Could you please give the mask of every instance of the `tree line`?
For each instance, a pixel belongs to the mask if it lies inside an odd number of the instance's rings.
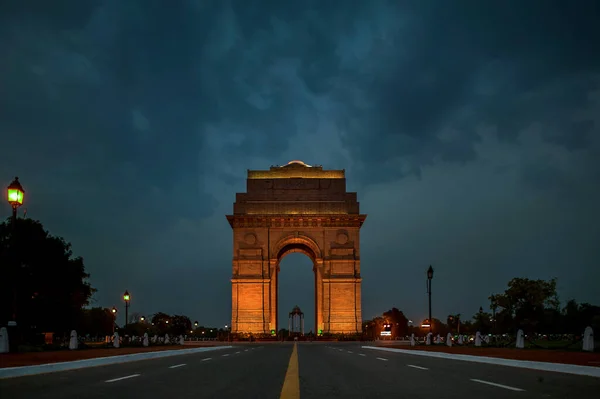
[[[472,316],[465,317],[459,313],[447,315],[446,320],[435,318],[431,319],[432,329],[435,334],[445,335],[449,332],[454,333],[474,334],[478,331],[484,334],[514,334],[518,329],[522,329],[527,333],[554,334],[571,334],[580,335],[588,325],[596,331],[600,331],[600,306],[584,303],[579,303],[574,299],[570,299],[562,307],[556,289],[556,279],[546,280],[534,280],[526,278],[514,278],[508,282],[505,292],[490,295],[485,306],[481,306]],[[421,328],[421,320],[411,323],[401,310],[392,308],[381,315],[363,323],[363,333],[372,338],[379,337],[381,332],[387,327],[394,337],[405,336],[412,334],[421,335],[429,332],[429,328]]]
[[[136,316],[126,328],[117,326],[111,309],[100,307],[90,307],[93,295],[98,291],[89,282],[90,275],[85,270],[84,258],[74,255],[71,244],[60,237],[50,234],[39,221],[19,217],[14,225],[10,219],[0,225],[0,261],[2,277],[0,277],[0,326],[6,326],[9,321],[15,320],[20,333],[24,339],[30,342],[39,340],[39,333],[52,332],[59,335],[68,333],[74,329],[81,335],[103,336],[110,335],[117,329],[122,334],[142,335],[144,332],[160,334],[192,334],[196,332],[207,338],[215,337],[219,330],[215,328],[196,328],[187,316],[157,313],[148,320],[142,320]]]

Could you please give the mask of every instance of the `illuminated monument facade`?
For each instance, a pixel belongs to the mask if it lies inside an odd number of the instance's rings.
[[[280,261],[289,253],[298,252],[305,254],[312,260],[315,285],[315,326],[319,333],[352,333],[361,332],[361,320],[360,229],[367,216],[360,214],[356,193],[346,193],[345,170],[325,170],[320,166],[311,166],[299,161],[291,161],[287,165],[272,167],[268,170],[248,170],[247,193],[237,193],[232,215],[226,216],[233,230],[232,316],[231,327],[232,333],[268,334],[278,330],[278,278]]]

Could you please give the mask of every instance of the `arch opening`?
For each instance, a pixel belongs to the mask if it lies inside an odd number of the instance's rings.
[[[278,254],[276,279],[277,283],[277,298],[276,302],[277,330],[280,335],[289,329],[289,312],[297,305],[304,313],[304,335],[311,333],[316,334],[317,319],[316,282],[316,264],[313,252],[304,246],[296,244],[292,244],[282,249]]]

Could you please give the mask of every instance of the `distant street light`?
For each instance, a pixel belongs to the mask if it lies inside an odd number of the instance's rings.
[[[130,302],[130,295],[127,289],[123,295],[123,299],[125,302],[125,327],[127,327],[128,321],[128,310]]]
[[[111,311],[113,315],[112,331],[114,335],[115,329],[116,320],[117,314],[117,310],[114,306],[111,310]]]
[[[142,323],[145,322],[145,318],[146,317],[142,316],[141,315],[140,320]]]
[[[199,321],[195,321],[194,323],[194,327],[197,328],[199,323],[197,322]]]
[[[429,328],[431,333],[432,331],[433,322],[432,315],[432,309],[431,294],[432,296],[431,288],[431,284],[433,276],[434,271],[431,265],[430,265],[427,271],[427,288],[429,303]]]

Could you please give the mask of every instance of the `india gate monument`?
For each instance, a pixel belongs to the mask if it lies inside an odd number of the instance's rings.
[[[346,191],[345,170],[324,170],[322,166],[311,166],[299,161],[292,161],[283,166],[273,166],[268,170],[248,170],[246,193],[236,193],[232,215],[227,216],[233,232],[232,291],[232,310],[231,333],[269,334],[278,330],[278,278],[281,260],[289,253],[299,252],[312,259],[315,285],[315,327],[318,334],[337,333],[358,333],[362,331],[360,256],[360,229],[367,216],[360,213],[356,193]]]

